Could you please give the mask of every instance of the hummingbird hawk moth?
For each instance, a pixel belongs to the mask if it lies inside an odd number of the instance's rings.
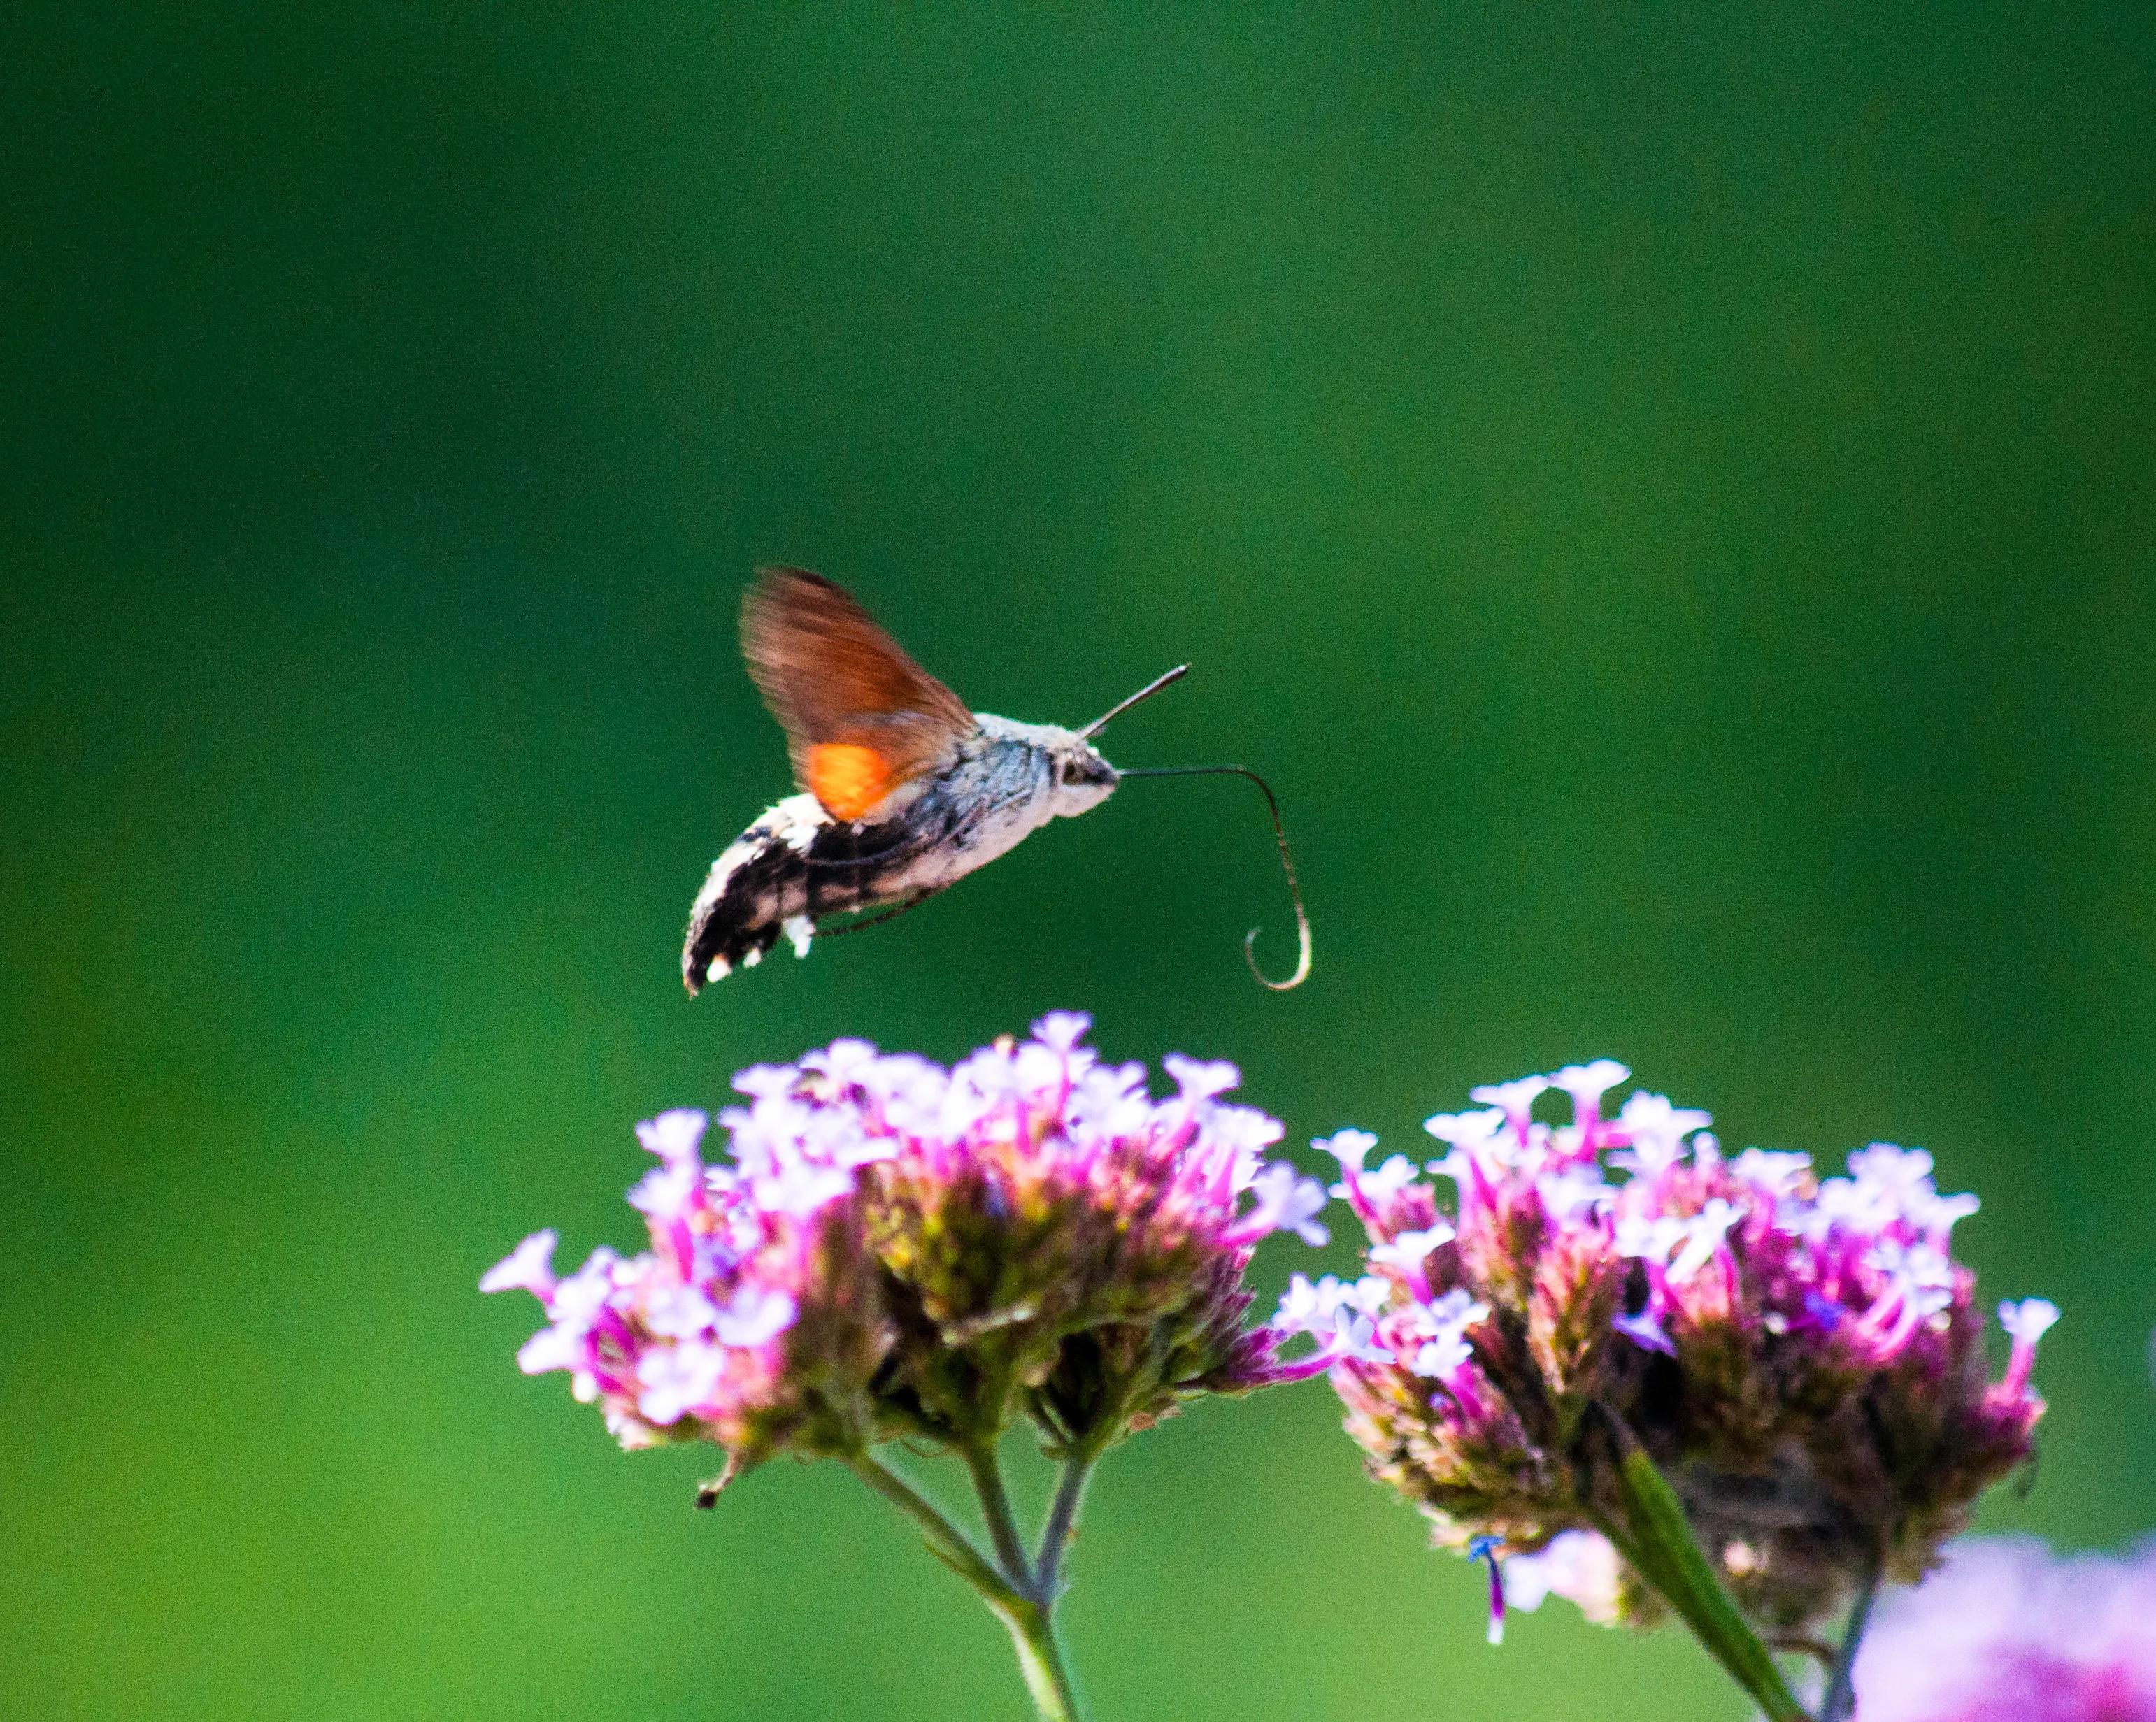
[[[1221,772],[1252,777],[1265,792],[1296,907],[1299,961],[1288,979],[1276,982],[1258,971],[1248,935],[1245,954],[1261,982],[1279,990],[1301,984],[1310,969],[1311,939],[1276,803],[1263,781],[1240,766],[1118,771],[1092,745],[1109,721],[1187,673],[1178,665],[1080,730],[976,713],[921,666],[837,583],[800,568],[762,569],[744,597],[741,641],[750,675],[785,733],[798,792],[773,805],[714,861],[691,910],[681,961],[688,992],[760,961],[783,936],[804,957],[815,938],[855,930],[905,911],[1004,853],[1050,820],[1091,811],[1129,776]],[[826,915],[862,918],[819,926]]]

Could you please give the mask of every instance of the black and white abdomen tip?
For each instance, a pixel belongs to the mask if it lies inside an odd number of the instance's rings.
[[[739,968],[754,966],[783,935],[791,940],[798,956],[806,956],[813,933],[808,855],[826,819],[812,797],[802,795],[781,802],[764,813],[714,862],[692,908],[682,956],[683,981],[690,994]]]

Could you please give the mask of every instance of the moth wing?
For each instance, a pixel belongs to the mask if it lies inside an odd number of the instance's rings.
[[[839,585],[798,567],[763,568],[743,599],[742,648],[751,677],[787,735],[795,779],[835,818],[850,822],[864,817],[896,789],[939,766],[978,725],[976,718],[954,693],[925,670]]]

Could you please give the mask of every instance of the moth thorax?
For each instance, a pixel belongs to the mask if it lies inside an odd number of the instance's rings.
[[[1029,724],[981,713],[978,721],[991,752],[1006,762],[991,771],[1008,782],[1012,773],[1027,779],[1020,792],[1035,803],[1038,820],[1081,814],[1098,805],[1116,787],[1119,774],[1077,731],[1055,725]]]

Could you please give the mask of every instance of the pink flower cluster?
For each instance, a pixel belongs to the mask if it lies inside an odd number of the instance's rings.
[[[1241,1327],[1250,1298],[1242,1279],[1256,1243],[1281,1229],[1322,1244],[1322,1186],[1262,1154],[1282,1133],[1275,1119],[1220,1098],[1239,1082],[1234,1066],[1168,1057],[1175,1093],[1152,1099],[1142,1065],[1107,1065],[1082,1044],[1086,1017],[1054,1013],[1023,1044],[1004,1040],[950,1069],[847,1039],[786,1066],[751,1068],[735,1081],[746,1102],[720,1113],[731,1159],[707,1165],[702,1112],[670,1111],[637,1129],[658,1164],[629,1193],[649,1227],[649,1248],[630,1258],[602,1248],[567,1278],[551,1270],[554,1233],[536,1233],[482,1279],[481,1289],[527,1289],[544,1304],[549,1324],[519,1354],[526,1372],[563,1370],[625,1448],[701,1438],[725,1448],[735,1470],[780,1451],[852,1456],[887,1437],[978,1445],[1020,1413],[1034,1418],[1053,1446],[1093,1450],[1200,1391],[1237,1391],[1310,1372],[1276,1360],[1282,1332]]]
[[[2156,1722],[2156,1544],[2121,1557],[2092,1554],[2055,1559],[2038,1539],[2018,1537],[1964,1540],[1948,1550],[1941,1570],[1913,1591],[1888,1600],[1865,1639],[1855,1668],[1858,1714],[1864,1722]]]
[[[1951,1228],[1978,1207],[1975,1197],[1939,1193],[1928,1153],[1876,1144],[1851,1156],[1847,1176],[1820,1177],[1807,1156],[1750,1149],[1728,1157],[1707,1130],[1709,1115],[1638,1091],[1606,1118],[1603,1098],[1630,1073],[1607,1060],[1473,1091],[1481,1109],[1426,1121],[1446,1151],[1429,1166],[1457,1192],[1449,1207],[1403,1156],[1366,1168],[1374,1137],[1351,1130],[1321,1144],[1341,1161],[1339,1186],[1371,1238],[1364,1279],[1291,1289],[1279,1322],[1319,1334],[1335,1358],[1331,1376],[1374,1473],[1431,1513],[1445,1540],[1532,1555],[1560,1536],[1616,1523],[1618,1453],[1636,1440],[1678,1493],[1697,1539],[1754,1618],[1784,1630],[1819,1619],[1876,1565],[1907,1577],[1923,1571],[1983,1489],[2025,1460],[2042,1403],[2028,1386],[2036,1340],[2057,1312],[2039,1299],[2000,1309],[2012,1346],[2002,1381],[1989,1379],[1973,1274],[1951,1255]],[[1553,1090],[1570,1103],[1565,1121],[1539,1122],[1532,1110]]]

